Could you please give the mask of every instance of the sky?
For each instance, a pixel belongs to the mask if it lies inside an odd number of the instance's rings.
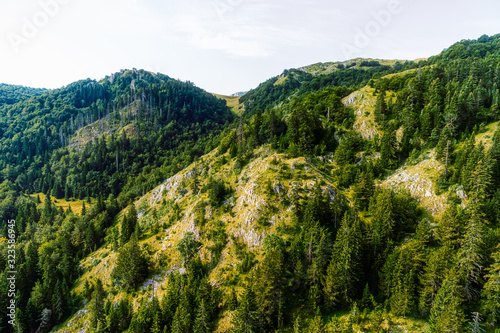
[[[58,88],[78,80],[89,78],[99,80],[110,74],[121,70],[134,68],[163,73],[173,78],[192,82],[207,91],[226,95],[255,88],[259,83],[279,74],[285,69],[301,67],[319,62],[342,61],[359,57],[393,59],[409,59],[424,58],[437,54],[457,41],[500,33],[500,0],[465,1],[461,0],[301,0],[52,0],[0,0],[0,82],[35,87]]]

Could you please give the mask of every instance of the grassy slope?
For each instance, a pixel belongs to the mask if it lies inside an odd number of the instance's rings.
[[[76,215],[80,215],[82,210],[84,200],[73,200],[67,201],[63,199],[58,199],[52,196],[50,198],[52,202],[57,207],[62,207],[66,212],[70,206],[72,212]],[[40,203],[38,208],[41,208],[46,199],[46,195],[42,193],[32,194],[30,196],[35,203],[37,195],[40,199]],[[87,212],[92,206],[93,199],[90,204],[86,200],[85,202]]]
[[[231,160],[227,154],[219,156],[214,151],[204,156],[197,162],[172,177],[136,202],[140,226],[143,233],[140,244],[150,255],[154,268],[153,274],[133,296],[134,306],[138,306],[142,297],[151,298],[153,291],[161,299],[166,289],[168,275],[174,271],[184,271],[175,245],[187,231],[193,232],[203,245],[199,253],[203,262],[208,263],[212,257],[207,247],[213,244],[204,236],[214,225],[214,221],[222,221],[227,234],[246,244],[248,250],[253,252],[258,260],[262,259],[261,252],[262,241],[267,234],[276,233],[278,227],[290,225],[292,218],[288,203],[293,185],[298,187],[303,196],[307,196],[316,182],[320,182],[324,191],[329,191],[331,195],[338,190],[329,175],[334,168],[334,163],[327,158],[322,162],[302,158],[292,159],[282,154],[276,154],[268,147],[263,147],[255,152],[255,158],[238,173],[235,172],[235,159]],[[445,167],[435,160],[433,150],[413,161],[408,163],[377,185],[398,190],[408,190],[432,216],[438,217],[446,207],[446,193],[436,196],[435,181]],[[111,273],[116,264],[117,253],[113,251],[110,244],[82,259],[81,266],[86,273],[76,282],[73,292],[81,295],[85,281],[99,278],[104,281],[105,289],[115,303],[123,297],[131,297],[113,287],[110,280]],[[207,205],[204,212],[206,223],[202,228],[194,222],[197,203],[208,201],[207,193],[192,193],[190,186],[196,174],[201,189],[209,178],[222,179],[233,191],[222,207],[215,208]],[[230,236],[221,258],[210,276],[210,282],[224,291],[234,288],[235,282],[246,277],[236,270],[239,260]],[[387,326],[411,332],[420,332],[427,326],[425,322],[402,318],[397,318],[387,315]],[[69,320],[59,332],[77,332],[88,324],[88,312],[80,311]],[[227,332],[231,327],[231,312],[226,312],[221,317],[215,332]],[[170,225],[174,201],[182,209],[179,220]],[[499,123],[488,125],[487,132],[478,135],[477,141],[488,139]],[[369,328],[370,320],[368,316],[357,325],[359,330]],[[269,227],[259,227],[258,219],[264,216],[269,220]],[[158,234],[153,235],[150,228],[156,223],[161,226]],[[269,181],[273,188],[272,194],[266,193],[264,185]],[[337,320],[347,320],[347,314],[337,316]],[[72,206],[73,211],[78,211],[78,206]],[[62,200],[55,204],[64,205]]]
[[[161,299],[166,289],[167,277],[173,271],[184,271],[175,244],[190,230],[203,244],[199,254],[204,263],[210,262],[211,252],[206,248],[212,244],[205,235],[214,225],[214,221],[222,221],[227,234],[246,244],[248,250],[256,254],[256,259],[260,261],[262,241],[267,234],[276,233],[278,227],[290,224],[292,217],[287,203],[293,186],[298,186],[303,196],[307,196],[314,184],[319,181],[324,191],[337,191],[335,184],[329,176],[335,167],[334,162],[327,158],[322,161],[311,161],[304,158],[293,159],[275,153],[268,147],[262,147],[255,152],[255,158],[239,172],[235,172],[235,159],[231,160],[227,154],[219,156],[213,151],[144,196],[135,203],[139,216],[139,224],[143,233],[140,244],[150,255],[154,268],[153,274],[133,296],[134,306],[138,306],[142,297],[150,298],[154,292]],[[398,191],[408,190],[432,216],[439,217],[446,207],[446,194],[436,195],[436,181],[444,169],[442,163],[435,160],[433,150],[423,154],[416,161],[410,161],[377,185]],[[105,282],[105,289],[115,303],[123,297],[132,297],[116,290],[111,284],[110,275],[116,263],[117,255],[109,245],[91,254],[80,263],[85,273],[76,283],[73,292],[81,295],[85,281],[99,278]],[[356,114],[355,128],[365,139],[373,140],[376,135],[381,136],[382,131],[375,122],[373,114],[376,99],[373,88],[365,87],[344,99],[344,104],[351,106]],[[208,200],[207,193],[193,193],[189,186],[197,175],[201,189],[209,178],[222,179],[233,191],[222,207],[215,208],[207,205],[204,212],[206,223],[201,229],[195,222],[195,213],[197,205]],[[234,288],[235,281],[246,278],[236,270],[239,259],[230,236],[221,258],[211,274],[210,282],[225,291]],[[395,318],[387,314],[384,325],[398,331],[421,332],[427,329],[426,322],[404,318]],[[85,308],[68,320],[58,332],[76,332],[87,326],[89,318]],[[486,132],[477,135],[477,143],[482,141],[487,148],[499,123],[487,125]],[[216,332],[227,332],[231,327],[231,312],[221,314]],[[180,219],[171,224],[173,203],[181,208]],[[238,97],[216,96],[225,99],[233,110],[238,107]],[[354,327],[361,332],[372,324],[367,317]],[[264,216],[269,219],[270,227],[261,227],[257,221]],[[264,186],[269,181],[272,185],[272,194],[265,193]],[[155,224],[161,225],[159,234],[152,234],[151,228]],[[336,316],[339,321],[348,320],[349,314]]]
[[[228,155],[217,156],[215,151],[207,155],[150,192],[135,203],[138,213],[140,226],[144,233],[140,243],[143,248],[147,248],[155,268],[154,278],[155,294],[161,298],[165,289],[168,274],[176,270],[182,270],[181,263],[175,246],[187,231],[191,231],[204,243],[200,251],[200,258],[206,263],[210,261],[210,252],[206,248],[212,243],[203,236],[212,227],[214,222],[219,220],[223,222],[227,234],[246,244],[247,248],[255,253],[257,260],[261,259],[260,251],[264,237],[270,233],[275,233],[277,228],[289,224],[291,220],[291,214],[286,200],[291,196],[291,189],[293,184],[299,187],[304,195],[308,195],[317,180],[324,180],[323,189],[333,194],[334,185],[327,175],[318,169],[317,165],[303,158],[292,159],[273,153],[269,148],[265,147],[256,151],[256,157],[237,175],[234,171],[235,158],[230,162]],[[111,283],[110,275],[118,257],[109,245],[91,254],[80,263],[85,273],[76,283],[73,292],[81,295],[85,281],[99,278],[104,281],[105,290],[112,293],[113,301],[117,302],[124,294],[115,290]],[[200,181],[199,188],[203,187],[210,177],[222,179],[234,190],[224,206],[215,208],[208,205],[205,210],[206,224],[203,231],[194,223],[194,213],[196,205],[200,202],[207,201],[208,197],[206,193],[192,193],[188,186],[196,173]],[[210,282],[215,285],[219,285],[222,290],[226,290],[233,280],[245,278],[235,268],[240,261],[235,253],[231,237],[218,264],[210,275]],[[72,332],[84,327],[89,319],[87,314],[81,312],[68,321]],[[137,307],[142,297],[151,297],[152,290],[150,278],[139,290],[134,298],[134,303]],[[167,224],[173,214],[171,208],[174,202],[181,208],[181,218],[172,225]],[[217,331],[224,332],[228,328],[230,313],[222,318]],[[269,180],[274,188],[272,198],[263,192],[264,185]],[[269,219],[270,227],[260,227],[257,222],[262,215]],[[155,223],[164,226],[156,236],[151,233],[150,227]],[[223,160],[229,161],[223,165]]]
[[[448,206],[446,199],[450,191],[455,189],[451,189],[447,192],[438,195],[436,192],[437,187],[436,182],[439,176],[443,174],[445,167],[443,163],[435,159],[435,151],[433,149],[423,153],[416,161],[409,161],[392,175],[379,184],[387,188],[391,188],[397,191],[404,190],[408,190],[414,198],[416,198],[424,208],[435,217],[440,217]],[[491,148],[493,136],[500,123],[496,122],[487,125],[484,132],[476,135],[476,145],[483,143],[486,149]],[[463,143],[456,146],[456,150],[462,149]]]
[[[138,111],[140,106],[138,100],[125,107],[124,108],[111,113],[96,121],[79,129],[71,138],[69,144],[70,149],[76,147],[80,149],[84,147],[86,143],[93,140],[103,135],[108,136],[115,132],[121,134],[122,129],[130,137],[133,133],[132,125],[126,125],[131,122],[126,120],[135,115]],[[124,121],[121,120],[123,117]],[[126,126],[121,127],[122,125]]]
[[[291,197],[292,186],[297,186],[304,197],[309,195],[315,183],[319,181],[324,191],[328,191],[332,199],[337,190],[329,175],[333,168],[333,161],[326,158],[321,161],[313,161],[302,158],[291,159],[282,154],[276,154],[267,147],[263,147],[255,152],[256,157],[237,174],[235,172],[235,160],[229,160],[229,155],[217,156],[215,151],[208,154],[198,161],[169,179],[136,202],[140,225],[143,235],[140,241],[141,247],[149,253],[154,267],[153,275],[132,295],[128,295],[112,286],[110,276],[116,264],[117,255],[110,244],[91,254],[80,263],[86,273],[76,282],[73,293],[82,294],[85,281],[100,278],[104,283],[104,287],[115,304],[123,297],[132,297],[134,305],[137,309],[142,298],[152,298],[154,285],[154,294],[161,299],[165,293],[168,275],[175,271],[184,272],[175,246],[187,231],[192,231],[203,244],[199,254],[204,263],[210,262],[211,252],[206,248],[212,244],[204,236],[213,226],[215,221],[222,221],[227,234],[246,244],[248,250],[253,252],[258,260],[262,259],[261,248],[264,237],[268,234],[277,233],[277,228],[291,224],[292,217],[287,200]],[[194,215],[197,203],[208,200],[207,193],[192,193],[189,186],[196,174],[202,188],[210,177],[223,179],[233,190],[223,207],[214,208],[209,205],[205,208],[205,218],[207,222],[203,228],[195,224]],[[245,275],[237,271],[239,261],[233,242],[229,237],[221,259],[210,275],[210,282],[224,291],[232,289],[238,280],[244,279]],[[77,332],[88,326],[89,316],[86,306],[59,328],[59,332]],[[420,332],[427,323],[386,315],[386,326],[412,332]],[[222,314],[215,331],[220,332],[228,332],[231,328],[231,311]],[[175,201],[181,209],[180,219],[172,225],[168,222],[172,215],[172,206]],[[363,317],[357,326],[359,330],[367,329],[371,325],[369,317]],[[258,219],[265,215],[269,220],[270,225],[266,227],[259,226]],[[157,235],[151,234],[151,226],[156,223],[163,227]],[[265,193],[264,185],[269,180],[273,188],[273,194]],[[349,314],[338,314],[336,320],[343,322],[349,319]],[[117,220],[121,221],[120,215]]]
[[[241,115],[244,110],[242,104],[240,104],[240,96],[229,96],[216,94],[212,94],[218,98],[226,101],[228,106],[234,114],[239,115],[237,116]]]
[[[356,63],[355,68],[361,68],[365,69],[369,67],[363,67],[359,65],[363,61],[378,61],[381,65],[386,66],[393,66],[397,61],[403,63],[407,60],[401,60],[393,59],[395,60],[383,59],[361,58],[357,58],[349,60],[346,61],[334,62],[318,63],[303,67],[299,68],[304,71],[314,75],[329,74],[333,72],[337,69],[340,64],[347,66],[351,65],[352,63]]]

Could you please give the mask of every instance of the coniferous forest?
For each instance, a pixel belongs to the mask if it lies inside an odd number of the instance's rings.
[[[133,69],[112,74],[99,81],[86,79],[52,91],[0,84],[0,332],[184,332],[500,332],[500,35],[482,36],[475,40],[461,40],[437,55],[417,62],[362,59],[289,69],[240,97],[238,108],[188,82],[181,82],[162,74]],[[15,271],[15,288],[8,280]]]

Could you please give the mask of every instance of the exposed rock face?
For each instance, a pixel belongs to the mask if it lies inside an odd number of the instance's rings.
[[[381,133],[377,127],[375,121],[374,112],[376,101],[376,99],[373,95],[374,89],[367,86],[358,91],[354,92],[343,100],[344,105],[354,108],[354,114],[356,118],[353,128],[366,140],[372,139],[376,136],[381,136]]]
[[[439,215],[446,209],[447,205],[446,194],[436,195],[434,182],[431,178],[437,178],[438,175],[444,171],[444,166],[432,157],[413,166],[406,166],[399,169],[390,177],[380,184],[382,187],[394,189],[396,192],[406,190],[425,208],[433,215]]]

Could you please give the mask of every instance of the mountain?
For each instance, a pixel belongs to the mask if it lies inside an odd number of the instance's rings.
[[[23,101],[32,97],[38,96],[48,91],[45,89],[32,88],[20,86],[3,84],[0,84],[0,106],[7,104],[14,104]]]
[[[57,197],[74,198],[83,198],[95,193],[106,197],[110,194],[117,196],[128,186],[129,195],[136,196],[152,188],[155,183],[188,165],[195,158],[216,146],[216,137],[233,117],[222,101],[189,83],[180,82],[163,75],[158,75],[144,71],[130,70],[114,74],[101,81],[83,80],[19,103],[3,106],[0,110],[1,120],[1,138],[0,181],[8,180],[14,184],[18,190],[49,193]],[[130,182],[140,175],[148,179],[139,188]]]
[[[0,218],[3,236],[16,229],[16,331],[99,332],[289,332],[385,331],[434,332],[494,331],[499,329],[500,201],[500,88],[500,35],[460,41],[437,55],[417,62],[368,59],[314,65],[287,70],[240,97],[220,96],[207,93],[191,84],[139,70],[122,71],[99,81],[86,80],[1,107],[1,153]],[[7,257],[0,256],[0,292],[9,296]],[[13,332],[6,315],[9,298],[0,298],[1,331]],[[0,251],[8,254],[9,238],[0,238]]]

